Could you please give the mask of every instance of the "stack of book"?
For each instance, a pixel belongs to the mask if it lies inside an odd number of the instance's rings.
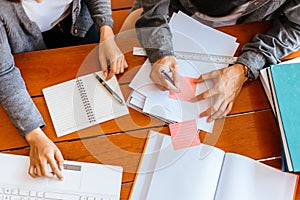
[[[300,147],[299,149],[300,141],[300,95],[300,77],[300,63],[299,58],[286,63],[272,65],[261,72],[261,79],[265,90],[271,105],[277,121],[281,138],[282,144],[283,156],[282,154],[283,167],[283,171],[300,172]]]

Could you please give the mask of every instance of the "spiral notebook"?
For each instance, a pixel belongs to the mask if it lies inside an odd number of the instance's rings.
[[[126,104],[121,104],[113,98],[113,97],[97,80],[92,73],[87,75],[81,76],[75,79],[42,89],[46,102],[56,133],[58,137],[77,131],[81,130],[88,127],[125,115],[129,113]],[[116,78],[115,76],[106,82],[114,92],[115,91],[122,99],[124,103],[125,101]],[[97,72],[98,76],[102,76],[102,72]]]

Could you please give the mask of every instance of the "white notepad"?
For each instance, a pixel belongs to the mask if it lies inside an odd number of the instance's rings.
[[[46,88],[42,89],[56,133],[58,137],[95,125],[99,123],[103,122],[128,114],[128,109],[126,105],[121,91],[119,85],[115,76],[106,82],[111,88],[114,91],[122,98],[124,104],[121,104],[113,98],[113,97],[96,79],[92,73],[84,76]],[[102,76],[102,72],[98,72],[98,76]]]

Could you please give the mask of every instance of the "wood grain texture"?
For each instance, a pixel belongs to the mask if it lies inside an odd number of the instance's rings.
[[[92,44],[79,46],[24,53],[14,55],[16,64],[20,69],[30,94],[44,118],[47,125],[44,130],[48,137],[56,143],[61,150],[65,158],[71,160],[98,163],[119,165],[124,168],[124,174],[121,195],[121,199],[128,199],[129,195],[149,130],[154,130],[166,134],[170,134],[167,125],[130,108],[130,115],[125,116],[58,138],[55,134],[50,117],[42,92],[43,88],[69,80],[79,76],[99,70],[98,53],[98,44]],[[263,89],[259,80],[246,83],[240,93],[229,116],[222,120],[217,121],[213,135],[201,131],[200,136],[202,143],[211,144],[226,151],[241,154],[254,159],[262,159],[280,156],[280,138],[276,122]],[[28,155],[29,151],[27,142],[21,136],[11,122],[2,108],[0,108],[0,151],[8,152],[17,154]],[[132,47],[140,45],[136,38],[125,39],[121,37],[117,41],[128,62],[129,67],[124,74],[117,76],[123,95],[127,98],[131,91],[128,85],[146,58],[132,55]],[[241,45],[236,54],[239,55],[240,48],[256,34],[264,32],[271,26],[270,22],[246,24],[217,28],[220,30],[237,37]],[[126,7],[130,1],[116,1],[112,2],[114,9],[114,18],[121,23],[127,11],[118,9]],[[263,162],[273,167],[280,168],[280,159]],[[298,186],[296,199],[300,199],[300,190]],[[285,59],[299,55],[298,51]]]
[[[114,10],[127,9],[132,7],[134,3],[134,0],[111,0],[111,6],[112,10]]]

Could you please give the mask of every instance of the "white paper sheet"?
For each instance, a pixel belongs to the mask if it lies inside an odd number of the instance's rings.
[[[294,192],[297,177],[293,174],[285,173],[277,169],[271,167],[264,164],[241,155],[230,153],[226,153],[224,161],[215,200],[241,200],[239,199],[247,200],[264,200],[268,199],[277,200],[283,200],[292,199]]]
[[[210,154],[200,160],[200,152],[206,148],[211,148],[208,146],[203,144],[185,149],[175,150],[174,151],[170,136],[164,136],[152,178],[151,184],[149,188],[148,194],[146,199],[152,200],[157,199],[162,199],[183,200],[181,199],[196,200],[201,199],[206,200],[210,200],[214,198],[219,176],[223,162],[224,152],[219,149],[211,149]]]
[[[208,132],[212,131],[214,122],[208,123],[206,118],[199,118],[199,114],[212,106],[213,99],[202,100],[194,103],[171,99],[169,97],[169,92],[165,91],[160,91],[152,81],[149,76],[151,69],[151,63],[147,60],[130,83],[130,87],[146,97],[145,102],[137,102],[137,98],[132,102],[139,106],[144,103],[143,112],[165,118],[172,121],[181,122],[186,120],[197,119],[197,128]],[[238,46],[236,42],[236,38],[212,28],[204,25],[198,22],[192,18],[180,12],[178,14],[174,14],[169,24],[173,35],[173,45],[175,51],[182,51],[206,53],[233,56]],[[224,64],[218,64],[205,62],[184,60],[177,58],[179,66],[179,75],[197,79],[200,75],[228,66]],[[210,80],[197,85],[196,95],[205,91],[212,87],[213,84]]]

